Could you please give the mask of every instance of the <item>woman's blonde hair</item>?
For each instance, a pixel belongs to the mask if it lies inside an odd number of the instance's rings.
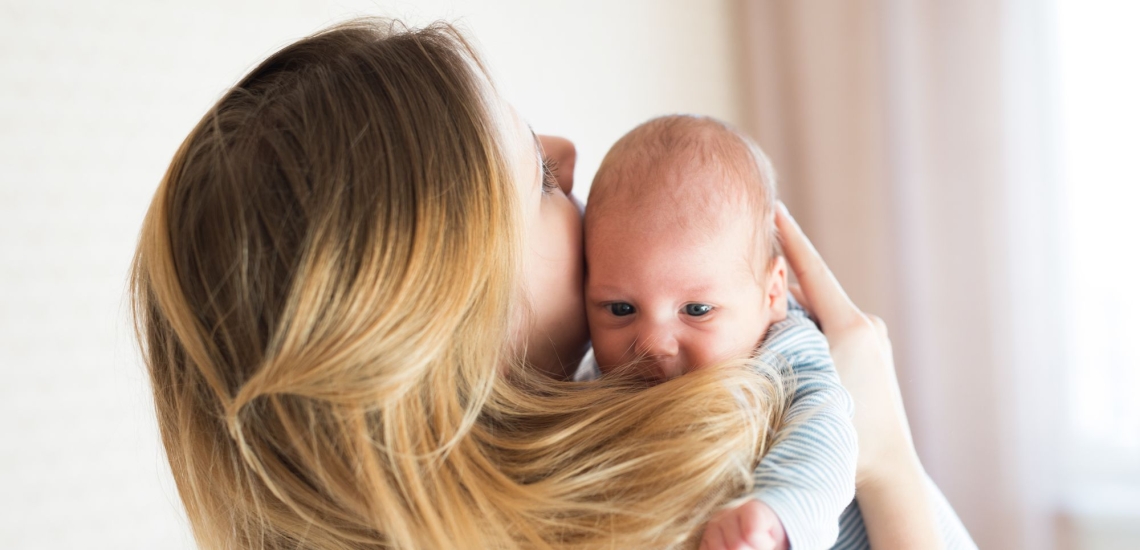
[[[712,511],[745,488],[784,399],[775,376],[740,366],[704,371],[650,388],[621,377],[581,384],[549,380],[524,367],[508,347],[511,313],[519,310],[520,205],[482,67],[469,44],[447,24],[409,31],[379,20],[357,20],[308,37],[271,56],[223,96],[186,138],[157,191],[142,230],[131,279],[136,323],[149,371],[163,443],[197,541],[204,548],[658,548],[690,544]]]

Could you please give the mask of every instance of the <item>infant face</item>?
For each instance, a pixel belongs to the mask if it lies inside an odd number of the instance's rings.
[[[675,223],[657,223],[655,212],[626,215],[621,209],[609,208],[587,231],[587,314],[595,355],[603,372],[641,358],[639,365],[647,379],[665,380],[727,359],[749,354],[761,341],[773,319],[773,300],[784,300],[782,280],[774,286],[774,275],[752,265],[748,251],[754,246],[751,219],[720,220],[715,230],[694,230]],[[774,264],[783,278],[782,259]]]

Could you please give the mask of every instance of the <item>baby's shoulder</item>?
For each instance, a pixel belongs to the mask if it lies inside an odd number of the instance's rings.
[[[781,355],[794,367],[825,361],[830,362],[830,355],[828,343],[815,321],[809,316],[806,310],[789,295],[788,300],[788,312],[785,319],[771,325],[759,350],[760,354],[773,353]]]

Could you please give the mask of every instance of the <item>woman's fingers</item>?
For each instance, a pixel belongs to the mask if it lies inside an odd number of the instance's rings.
[[[776,223],[787,260],[801,286],[803,303],[810,304],[811,311],[818,317],[826,333],[828,326],[845,326],[849,324],[863,321],[861,313],[851,301],[814,247],[787,210],[781,201],[776,213]]]
[[[776,221],[788,263],[802,286],[790,292],[816,315],[827,338],[841,382],[851,394],[855,409],[853,418],[859,448],[856,470],[859,504],[867,521],[868,533],[875,546],[936,548],[936,533],[921,490],[908,492],[902,499],[897,498],[898,488],[907,491],[915,486],[914,479],[922,476],[922,468],[915,452],[894,369],[891,346],[885,323],[878,317],[863,314],[850,300],[813,246],[781,203],[776,215]]]
[[[871,314],[867,314],[867,316],[872,325],[875,329],[877,334],[882,341],[889,344],[889,336],[887,327],[884,321],[878,316]]]

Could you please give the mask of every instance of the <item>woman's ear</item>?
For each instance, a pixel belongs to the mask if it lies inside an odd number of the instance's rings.
[[[774,323],[785,319],[788,311],[787,298],[787,265],[784,256],[778,256],[772,261],[767,275],[765,287],[765,304],[770,310],[770,322]]]

